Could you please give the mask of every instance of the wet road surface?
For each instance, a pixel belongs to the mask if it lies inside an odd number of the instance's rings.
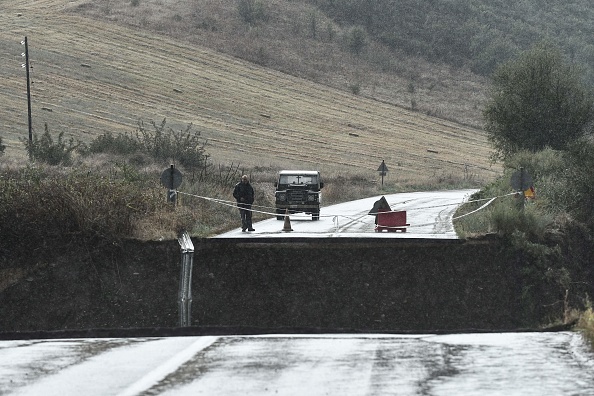
[[[509,333],[430,335],[289,335],[107,339],[85,339],[0,341],[0,394],[7,395],[306,395],[555,395],[594,395],[594,355],[578,333],[560,332],[556,333]]]

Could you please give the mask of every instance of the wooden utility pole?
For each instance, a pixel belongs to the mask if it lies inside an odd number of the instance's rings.
[[[21,65],[26,69],[27,89],[28,111],[28,125],[29,143],[32,144],[32,117],[31,104],[30,73],[30,69],[28,48],[28,44],[27,37],[21,42],[25,47],[25,52],[22,54],[25,58],[25,64]]]

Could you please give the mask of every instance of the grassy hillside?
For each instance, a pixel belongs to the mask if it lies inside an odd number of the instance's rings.
[[[125,14],[108,7],[132,7],[127,3],[53,0],[2,2],[3,12],[0,16],[0,71],[2,78],[0,85],[0,135],[8,146],[4,160],[25,160],[25,151],[19,139],[27,137],[27,113],[25,71],[20,67],[22,47],[19,42],[27,35],[32,66],[32,106],[34,131],[42,133],[45,122],[53,132],[61,132],[87,141],[105,132],[129,132],[135,129],[138,120],[167,120],[168,125],[181,129],[191,122],[209,143],[207,150],[215,162],[255,166],[316,168],[377,176],[376,170],[383,158],[390,169],[390,176],[404,182],[451,175],[469,175],[479,182],[493,179],[500,169],[491,167],[488,158],[490,151],[485,135],[478,129],[394,105],[387,100],[373,100],[363,93],[358,95],[237,59],[193,42],[108,20]],[[110,18],[95,19],[80,13],[84,11],[101,11]],[[452,103],[459,96],[470,97],[462,90],[451,90]],[[159,2],[177,8],[184,2]],[[408,99],[415,89],[407,85]],[[143,16],[139,8],[128,11]],[[140,1],[141,5],[148,6],[149,1]]]

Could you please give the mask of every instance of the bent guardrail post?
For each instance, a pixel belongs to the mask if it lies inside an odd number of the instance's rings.
[[[185,327],[190,326],[191,322],[191,309],[192,297],[191,288],[194,246],[188,233],[184,231],[178,239],[181,250],[181,259],[180,282],[178,299],[179,303],[179,327]]]

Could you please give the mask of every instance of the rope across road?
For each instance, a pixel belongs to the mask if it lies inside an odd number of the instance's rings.
[[[483,202],[483,205],[473,211],[451,218],[451,220],[456,220],[476,213],[482,211],[498,199],[504,198],[516,194],[516,192],[493,197],[477,199],[460,202],[456,202],[409,208],[406,209],[407,212],[450,207]],[[341,218],[350,224],[357,223],[367,224],[370,222],[360,220],[367,215],[376,215],[381,212],[370,212],[363,216],[360,214],[354,215],[350,215],[342,213],[320,213],[320,218],[332,218],[337,230]],[[210,197],[178,191],[177,194],[200,199],[224,206],[237,208],[237,203],[234,201]],[[261,205],[252,205],[251,212],[265,215],[273,217],[280,216],[276,211],[276,207]],[[430,226],[435,224],[435,222],[429,223],[408,225],[407,228],[422,227]],[[401,206],[411,202],[411,200],[397,202],[392,204],[394,206]],[[401,210],[393,210],[390,212],[397,212]]]

